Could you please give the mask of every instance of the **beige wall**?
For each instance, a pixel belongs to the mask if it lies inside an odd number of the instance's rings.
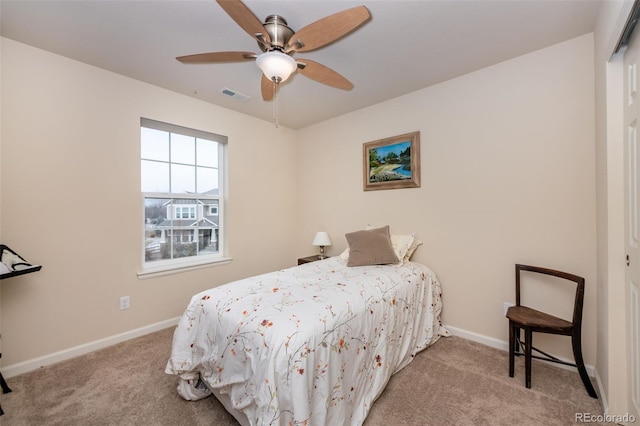
[[[445,324],[504,342],[508,337],[502,302],[514,300],[514,263],[530,263],[568,271],[584,276],[587,282],[584,322],[584,351],[587,364],[596,364],[596,254],[593,35],[589,34],[386,102],[300,130],[298,169],[298,205],[300,222],[298,248],[301,253],[309,251],[313,232],[322,229],[328,231],[334,243],[328,253],[336,255],[346,246],[344,234],[371,224],[389,224],[394,233],[415,232],[425,243],[415,254],[415,259],[430,266],[439,275],[443,288]],[[421,161],[422,183],[421,188],[364,192],[362,188],[362,143],[418,130],[421,134]],[[572,357],[568,339],[536,337],[541,347],[568,358]],[[546,308],[559,309],[551,299],[543,302]]]
[[[44,265],[40,272],[1,282],[3,365],[11,365],[180,316],[190,297],[198,291],[241,277],[295,264],[294,236],[295,210],[295,168],[296,148],[296,132],[262,121],[2,38],[2,142],[0,202],[2,206],[2,241],[35,263]],[[228,136],[229,190],[228,222],[230,254],[235,259],[230,264],[157,278],[139,279],[141,252],[141,202],[139,178],[139,122],[140,116]],[[119,311],[119,297],[129,294],[132,309]]]

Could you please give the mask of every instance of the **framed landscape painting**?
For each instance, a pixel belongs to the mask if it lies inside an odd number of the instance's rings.
[[[363,143],[363,174],[365,191],[374,190],[420,187],[420,135],[418,131],[394,137]]]

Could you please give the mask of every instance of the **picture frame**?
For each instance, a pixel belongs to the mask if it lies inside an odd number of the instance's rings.
[[[363,191],[420,187],[420,131],[414,132],[370,142],[363,143]]]

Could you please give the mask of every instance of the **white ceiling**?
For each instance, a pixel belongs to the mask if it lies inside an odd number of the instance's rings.
[[[371,20],[343,39],[317,50],[294,55],[322,63],[348,78],[355,85],[351,91],[343,91],[313,81],[298,73],[282,84],[277,99],[279,124],[296,129],[375,104],[592,31],[601,0],[428,0],[294,1],[248,0],[244,3],[261,20],[272,13],[282,15],[294,31],[326,16],[357,5],[365,5],[371,13]],[[5,37],[262,119],[272,121],[273,103],[263,101],[260,94],[260,72],[252,62],[223,64],[185,65],[175,60],[176,56],[215,51],[259,51],[256,42],[235,23],[214,0],[140,0],[98,0],[70,1],[0,0],[0,34]],[[225,87],[249,96],[244,103],[219,93]]]

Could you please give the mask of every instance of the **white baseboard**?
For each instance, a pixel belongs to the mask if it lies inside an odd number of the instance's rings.
[[[606,393],[604,389],[603,384],[597,369],[595,370],[595,374],[596,386],[598,387],[598,391],[600,398],[600,403],[603,409],[604,414],[609,414],[608,406],[608,402]]]
[[[505,351],[508,351],[509,346],[507,341],[497,339],[448,325],[444,325],[453,335],[491,347]],[[602,390],[602,387],[600,383],[599,377],[596,373],[595,367],[591,365],[584,365],[590,377],[595,378],[598,382],[599,389]],[[547,363],[554,366],[572,371],[577,371],[574,367],[553,363]],[[557,358],[563,361],[573,363],[574,359],[568,359],[561,357]]]
[[[167,320],[129,331],[74,347],[53,353],[45,356],[6,366],[2,368],[2,373],[5,378],[9,378],[21,374],[49,365],[95,351],[125,341],[167,328],[177,325],[180,318],[178,317]]]
[[[493,338],[473,332],[462,329],[449,325],[445,325],[445,328],[449,330],[453,335],[469,340],[486,345],[487,346],[506,351],[508,350],[508,342]]]

